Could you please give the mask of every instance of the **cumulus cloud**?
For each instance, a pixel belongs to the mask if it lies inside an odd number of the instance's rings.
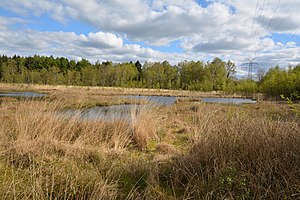
[[[44,55],[64,56],[72,59],[76,59],[80,57],[86,58],[94,62],[98,60],[103,61],[109,60],[117,62],[135,61],[140,60],[141,62],[150,61],[161,61],[168,59],[174,64],[179,61],[188,58],[183,55],[175,54],[163,53],[154,50],[150,48],[146,48],[136,44],[124,44],[123,39],[111,33],[103,32],[90,33],[86,35],[80,34],[80,35],[73,32],[44,32],[29,30],[21,30],[17,31],[13,30],[2,30],[0,33],[0,39],[2,48],[0,50],[0,54],[6,54],[11,55],[16,54],[26,56],[37,54]]]
[[[290,35],[284,40],[277,42],[271,39],[272,33],[287,34],[298,34],[300,26],[300,16],[297,12],[300,8],[300,2],[292,0],[278,1],[220,0],[207,0],[207,6],[203,7],[195,0],[132,0],[128,1],[120,0],[50,0],[12,0],[1,2],[0,7],[18,14],[26,19],[32,15],[36,17],[46,16],[66,25],[70,21],[78,21],[94,28],[95,32],[82,35],[69,32],[43,32],[25,29],[13,30],[11,24],[18,23],[18,19],[0,17],[0,40],[3,47],[2,53],[12,52],[26,54],[54,54],[60,56],[66,56],[70,58],[83,57],[93,60],[101,59],[118,61],[139,60],[149,61],[169,60],[173,63],[184,60],[206,60],[216,57],[232,60],[239,64],[244,62],[248,58],[255,57],[267,66],[274,64],[286,65],[290,62],[294,63],[300,61],[299,48],[295,42],[289,41]],[[145,46],[150,45],[167,45],[174,41],[180,41],[180,47],[184,49],[184,53],[164,53]],[[133,44],[141,41],[144,45]],[[126,41],[130,41],[129,45]]]
[[[115,35],[111,33],[98,32],[96,33],[89,33],[88,36],[86,36],[82,35],[80,39],[83,46],[89,47],[100,48],[98,49],[108,48],[106,49],[115,48],[122,48],[123,44],[123,40]]]
[[[78,0],[63,0],[49,1],[43,0],[39,1],[29,0],[27,1],[15,0],[5,2],[0,5],[2,8],[9,9],[21,14],[25,15],[29,13],[33,13],[37,16],[47,13],[51,17],[59,21],[63,21],[69,18],[78,20],[89,24],[103,31],[116,32],[134,41],[146,41],[151,44],[165,44],[178,39],[207,30],[211,27],[217,27],[227,22],[230,16],[230,9],[226,5],[218,3],[211,4],[206,8],[201,7],[196,1],[192,0],[183,1],[177,0],[133,0],[129,1],[117,0],[104,1],[88,0],[84,1]]]
[[[8,0],[10,1],[5,1],[1,2],[0,7],[0,8],[13,11],[14,12],[25,17],[29,17],[27,16],[33,15],[37,17],[46,14],[58,21],[64,23],[66,22],[65,8],[63,3],[59,0],[51,0],[53,1],[45,0],[38,0],[40,1],[32,0]]]
[[[19,23],[26,23],[26,20],[24,20],[20,18],[10,17],[11,18],[5,17],[0,16],[0,30],[2,30],[6,29],[11,25]]]
[[[87,23],[101,31],[113,32],[121,35],[132,41],[142,41],[154,45],[165,45],[173,41],[186,39],[195,35],[200,35],[203,39],[202,43],[208,45],[212,38],[220,38],[235,35],[241,37],[240,41],[250,38],[252,41],[268,35],[271,31],[280,31],[286,33],[290,33],[295,30],[295,26],[300,19],[300,17],[297,13],[300,7],[300,3],[292,0],[278,1],[260,1],[236,0],[210,0],[207,7],[203,7],[194,0],[133,0],[129,1],[117,0],[104,1],[90,0],[56,0],[52,1],[42,0],[38,1],[30,0],[25,1],[17,0],[4,1],[0,6],[3,8],[12,10],[18,13],[24,14],[33,13],[38,16],[43,14],[47,14],[54,19],[61,22],[69,19],[78,20],[82,22]],[[198,45],[202,41],[193,41]],[[223,46],[229,40],[224,40]],[[213,40],[211,46],[216,42]]]

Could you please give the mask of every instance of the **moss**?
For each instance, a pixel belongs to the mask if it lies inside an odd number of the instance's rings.
[[[119,169],[117,173],[120,174],[118,178],[118,181],[119,189],[123,191],[124,196],[128,196],[131,192],[136,191],[140,193],[144,191],[148,185],[147,181],[151,167],[150,163],[146,164],[145,161],[137,160],[129,164],[125,165],[124,165]]]
[[[153,140],[150,140],[147,145],[147,148],[145,148],[149,151],[155,151],[157,146],[157,141]]]
[[[176,134],[176,138],[173,143],[174,146],[182,149],[185,149],[190,146],[190,142],[191,134]]]

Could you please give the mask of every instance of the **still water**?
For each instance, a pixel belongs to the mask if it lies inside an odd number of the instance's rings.
[[[63,111],[63,115],[67,117],[74,117],[83,120],[91,121],[96,120],[112,121],[117,120],[126,120],[131,121],[135,117],[137,117],[140,112],[154,106],[170,106],[174,104],[177,98],[173,96],[169,97],[170,96],[147,96],[131,95],[126,96],[120,96],[120,98],[146,100],[148,104],[142,105],[133,104],[129,105],[116,105],[100,107],[98,106],[86,109],[70,109]]]
[[[0,92],[0,97],[15,97],[30,98],[44,97],[48,95],[46,94],[39,93],[33,92],[6,92],[8,93],[4,92]]]
[[[147,96],[131,95],[126,96],[120,96],[120,98],[145,100],[148,103],[144,105],[131,104],[129,105],[116,105],[100,107],[98,106],[86,109],[70,109],[63,111],[63,115],[69,118],[71,117],[75,117],[81,120],[93,121],[96,120],[112,121],[119,120],[126,120],[131,121],[135,117],[137,117],[140,112],[154,106],[170,106],[174,104],[177,98],[173,96],[169,97],[170,96]]]
[[[122,96],[122,98],[131,99],[137,99],[146,100],[148,103],[157,105],[162,106],[170,106],[174,104],[175,104],[177,97],[173,96],[145,96],[133,95],[130,95],[126,96]]]
[[[149,103],[145,105],[117,105],[101,107],[98,106],[86,109],[70,109],[63,111],[63,115],[69,118],[75,117],[81,120],[85,120],[89,121],[98,120],[110,121],[119,120],[126,120],[131,121],[135,117],[137,117],[141,110],[148,111],[146,110],[154,106],[170,106],[175,104],[177,97],[173,96],[145,96],[131,95],[129,96],[122,96],[119,98],[136,99],[140,99],[145,100]],[[237,104],[252,103],[256,103],[256,101],[250,99],[234,98],[200,98],[199,101],[211,103],[216,103]]]
[[[99,120],[108,121],[123,120],[127,120],[131,121],[132,119],[133,118],[137,116],[142,109],[147,109],[147,107],[151,107],[148,105],[113,105],[115,106],[110,106],[100,107],[98,106],[86,109],[81,110],[77,109],[69,109],[61,113],[68,118],[72,118],[74,117],[84,121],[86,120],[89,121]]]
[[[202,101],[208,103],[216,103],[233,104],[246,104],[257,103],[256,101],[251,99],[237,98],[202,98]]]

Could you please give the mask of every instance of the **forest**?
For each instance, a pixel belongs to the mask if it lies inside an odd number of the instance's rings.
[[[290,66],[287,70],[276,66],[272,68],[266,73],[260,73],[255,80],[245,79],[239,79],[235,78],[236,66],[232,61],[224,61],[219,58],[215,58],[212,62],[192,61],[184,61],[172,66],[168,61],[160,62],[146,62],[142,65],[139,61],[133,62],[114,63],[109,61],[100,63],[99,60],[94,64],[85,59],[79,61],[69,60],[63,57],[49,57],[36,55],[28,57],[15,56],[9,57],[4,55],[0,57],[0,82],[7,83],[24,83],[54,85],[104,86],[114,87],[141,88],[170,89],[205,91],[223,91],[229,94],[238,92],[244,95],[260,92],[269,97],[278,98],[282,95],[288,96],[293,93],[300,92],[300,65],[294,66]]]

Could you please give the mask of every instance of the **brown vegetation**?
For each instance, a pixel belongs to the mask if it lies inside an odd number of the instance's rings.
[[[176,105],[164,108],[148,107],[139,111],[133,110],[131,120],[101,121],[91,121],[81,120],[75,116],[70,118],[59,114],[57,110],[67,106],[69,101],[57,100],[53,97],[42,101],[4,99],[0,105],[0,199],[226,199],[297,199],[300,188],[300,128],[299,118],[284,104],[262,102],[257,105],[243,105],[239,106],[211,104],[191,101],[180,101]]]

